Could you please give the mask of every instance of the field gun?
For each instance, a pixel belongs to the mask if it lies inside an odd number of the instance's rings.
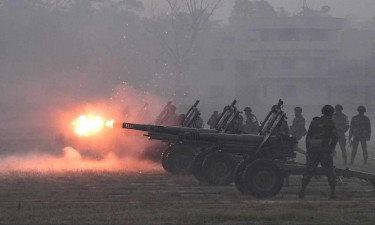
[[[296,157],[295,151],[297,142],[295,138],[283,133],[283,127],[287,126],[286,121],[286,115],[282,109],[283,103],[280,99],[279,104],[274,106],[266,117],[259,130],[258,134],[238,134],[216,133],[196,133],[192,132],[183,134],[180,138],[192,142],[196,141],[208,147],[202,149],[195,157],[193,167],[193,174],[198,180],[207,182],[213,185],[226,185],[234,181],[237,187],[241,190],[245,192],[246,190],[245,186],[239,178],[243,176],[245,170],[251,162],[257,161],[267,165],[276,160],[283,161],[287,161]],[[278,192],[278,188],[282,187],[283,179],[277,179],[274,187],[271,188],[273,192]],[[280,178],[282,171],[272,171]],[[271,194],[267,191],[266,195]]]
[[[198,153],[194,160],[193,173],[198,180],[206,180],[211,184],[227,184],[233,179],[237,189],[242,193],[247,194],[251,194],[256,197],[270,197],[279,193],[283,186],[286,175],[303,175],[305,172],[305,164],[293,162],[296,156],[297,144],[296,138],[283,133],[283,127],[287,126],[286,121],[286,115],[282,109],[283,103],[280,99],[278,105],[273,106],[260,128],[259,133],[255,135],[249,134],[196,133],[185,133],[182,138],[192,141],[197,141],[201,143],[211,144],[210,148],[207,148]],[[354,177],[369,181],[375,186],[375,175],[367,173],[345,169],[335,168],[336,174],[342,177]],[[317,174],[324,174],[323,168],[317,168]]]
[[[127,123],[122,124],[123,129],[137,130],[139,131],[148,132],[143,136],[147,136],[151,140],[159,140],[166,143],[168,145],[161,155],[161,161],[163,168],[167,171],[177,175],[186,175],[191,173],[192,166],[194,157],[199,150],[209,144],[205,142],[193,141],[181,138],[185,133],[220,133],[227,132],[232,122],[240,114],[235,105],[238,101],[234,100],[231,105],[226,106],[221,114],[215,127],[215,129],[199,129],[191,127],[195,120],[201,115],[197,107],[199,101],[196,101],[194,105],[188,111],[182,123],[182,127],[173,126],[151,125]]]

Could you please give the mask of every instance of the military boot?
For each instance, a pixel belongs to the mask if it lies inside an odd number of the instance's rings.
[[[302,199],[305,197],[305,190],[301,189],[299,194],[299,198]]]
[[[305,197],[305,191],[309,181],[307,179],[303,178],[302,181],[301,189],[299,193],[299,198],[302,199]]]
[[[336,197],[335,188],[331,188],[330,197],[330,199],[336,199]]]

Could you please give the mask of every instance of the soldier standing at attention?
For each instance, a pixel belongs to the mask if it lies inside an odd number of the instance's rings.
[[[303,116],[302,115],[302,109],[301,107],[297,107],[294,109],[295,117],[292,123],[292,126],[290,127],[291,133],[292,136],[296,137],[297,141],[299,141],[301,140],[303,136],[305,136],[307,132],[305,126],[305,120]]]
[[[207,122],[207,123],[210,127],[210,129],[214,129],[219,119],[219,114],[217,110],[215,110]]]
[[[342,113],[343,109],[342,105],[339,104],[335,106],[335,112],[332,117],[333,122],[334,121],[336,129],[337,129],[338,137],[339,138],[338,140],[342,153],[342,157],[345,165],[347,164],[347,160],[346,143],[346,139],[345,134],[349,129],[349,123],[348,118],[343,112]]]
[[[331,105],[327,105],[322,108],[322,112],[323,116],[319,117],[315,117],[311,123],[306,137],[306,145],[307,149],[306,160],[306,173],[302,180],[302,185],[301,190],[299,194],[299,198],[304,198],[305,190],[313,175],[319,163],[326,170],[331,192],[330,193],[330,198],[333,199],[335,198],[335,190],[336,182],[333,161],[333,151],[338,141],[338,136],[332,117],[334,109]]]
[[[351,165],[353,165],[354,161],[357,151],[359,143],[360,142],[362,147],[364,160],[364,164],[367,164],[368,155],[367,148],[367,141],[369,141],[371,136],[371,124],[369,118],[363,114],[366,112],[366,108],[363,106],[358,106],[357,110],[359,114],[353,117],[351,121],[349,135],[349,140],[352,144],[353,149],[352,147]]]
[[[250,107],[246,107],[244,110],[246,118],[246,121],[243,129],[244,133],[251,134],[257,134],[259,130],[259,123],[257,117],[252,113],[252,109]]]

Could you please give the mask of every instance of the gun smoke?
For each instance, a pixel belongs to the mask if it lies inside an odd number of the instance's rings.
[[[133,172],[158,171],[162,169],[159,165],[141,157],[145,149],[152,147],[153,142],[145,141],[141,133],[135,133],[116,128],[108,128],[88,137],[79,137],[74,131],[71,122],[81,114],[85,114],[100,115],[104,118],[115,118],[115,122],[125,122],[152,123],[154,119],[151,115],[157,115],[157,112],[161,110],[161,100],[147,93],[140,93],[128,85],[124,84],[114,89],[114,94],[106,101],[103,100],[89,103],[79,104],[66,109],[54,109],[50,111],[48,118],[55,118],[51,121],[44,121],[43,133],[49,133],[49,135],[39,135],[37,141],[40,143],[44,141],[45,145],[26,147],[23,152],[16,154],[11,154],[1,157],[0,162],[0,172],[19,171],[30,171],[48,172],[92,170],[99,171],[120,171]],[[17,139],[18,143],[24,141],[26,145],[27,140]],[[51,124],[53,128],[51,131]]]

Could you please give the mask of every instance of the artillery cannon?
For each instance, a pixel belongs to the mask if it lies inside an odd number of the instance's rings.
[[[181,139],[181,135],[188,133],[211,133],[226,132],[230,129],[230,125],[239,114],[239,112],[235,106],[238,101],[234,100],[231,105],[225,107],[214,129],[197,129],[192,127],[196,119],[201,115],[197,107],[199,101],[196,101],[194,105],[190,108],[182,122],[182,127],[154,125],[150,125],[127,123],[122,123],[122,128],[147,132],[146,136],[151,140],[160,140],[167,143],[167,147],[163,152],[161,158],[161,162],[164,169],[172,174],[181,175],[186,175],[191,173],[194,158],[197,152],[202,148],[202,144],[198,141],[192,141]],[[161,115],[166,114],[162,112]],[[161,119],[161,116],[157,117]],[[160,119],[156,120],[160,122]]]
[[[285,175],[302,175],[305,171],[305,165],[292,161],[296,157],[297,143],[295,138],[283,133],[283,127],[287,126],[285,119],[286,116],[282,109],[283,102],[280,100],[277,106],[273,106],[262,125],[257,135],[245,134],[228,134],[206,133],[186,133],[180,138],[192,141],[196,141],[202,144],[206,143],[209,147],[200,151],[195,158],[194,162],[193,173],[198,180],[206,180],[212,184],[225,184],[230,183],[233,178],[236,187],[242,194],[251,194],[257,197],[269,197],[278,194],[283,186]],[[346,169],[335,168],[337,175],[345,177],[355,177],[369,181],[375,186],[375,175]],[[319,174],[324,174],[324,170],[320,168],[317,172]],[[237,163],[239,157],[241,161]]]

